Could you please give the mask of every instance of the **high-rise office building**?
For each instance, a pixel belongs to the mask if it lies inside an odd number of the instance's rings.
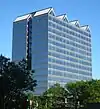
[[[29,68],[35,70],[35,78],[37,81],[36,94],[40,94],[42,93],[54,84],[59,82],[63,87],[67,82],[71,82],[81,80],[88,80],[92,79],[92,70],[91,49],[91,35],[90,30],[88,25],[82,26],[80,24],[78,20],[70,21],[68,19],[66,14],[56,16],[55,12],[54,12],[53,8],[49,8],[37,11],[21,16],[17,17],[13,23],[13,29],[12,60],[14,61],[18,61],[24,58],[28,60],[28,62]]]

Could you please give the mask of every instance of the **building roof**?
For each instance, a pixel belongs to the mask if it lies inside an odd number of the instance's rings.
[[[49,8],[44,9],[37,11],[33,12],[22,16],[17,17],[14,22],[15,22],[26,19],[32,14],[34,15],[32,16],[38,16],[44,14],[49,13],[53,15],[55,15],[54,9],[51,7]]]
[[[88,25],[80,26],[80,24],[78,20],[76,20],[68,21],[68,18],[66,14],[64,14],[56,16],[53,8],[51,7],[44,9],[33,12],[30,13],[22,16],[17,17],[14,22],[20,21],[21,20],[28,19],[28,16],[29,18],[31,14],[32,17],[37,16],[48,13],[49,14],[50,14],[56,17],[61,20],[66,21],[71,24],[76,26],[77,27],[78,27],[84,30],[85,31],[91,32],[90,31],[90,29]]]
[[[80,27],[80,24],[78,20],[72,20],[74,21],[69,21],[69,23],[74,25],[78,27]]]
[[[54,11],[52,7],[49,8],[45,9],[44,9],[36,12],[34,16],[36,16],[44,14],[53,12],[54,16],[55,15]]]
[[[82,29],[86,31],[90,32],[90,29],[88,25],[83,25],[85,26],[81,26],[81,30]]]
[[[58,19],[67,21],[68,23],[68,19],[66,14],[64,14],[56,16]]]
[[[24,15],[16,18],[14,22],[15,22],[26,19],[31,15],[29,14],[25,15]]]

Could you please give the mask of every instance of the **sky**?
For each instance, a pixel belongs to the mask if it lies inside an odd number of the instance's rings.
[[[100,0],[0,0],[0,54],[4,54],[3,55],[8,57],[11,58],[12,52],[12,38],[13,22],[17,16],[25,14],[41,9],[49,7],[53,7],[55,11],[56,15],[63,14],[63,13],[65,14],[66,13],[68,17],[69,21],[78,19],[79,20],[81,25],[85,25],[87,24],[90,26],[92,38],[92,58],[93,78],[96,79],[100,79],[100,65],[99,67],[100,61]]]

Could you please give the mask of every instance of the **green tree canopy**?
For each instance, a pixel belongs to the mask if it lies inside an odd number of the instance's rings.
[[[82,106],[85,105],[86,101],[87,103],[87,99],[89,95],[89,93],[87,89],[89,88],[89,86],[88,82],[81,81],[77,81],[77,82],[65,84],[67,85],[65,86],[68,91],[69,91],[69,96],[68,94],[69,99],[68,97],[69,101],[69,105],[71,102],[71,106],[74,107],[75,107],[75,109],[79,108],[78,107],[78,106]]]
[[[38,105],[37,109],[64,109],[68,108],[73,109],[83,109],[87,108],[87,104],[92,103],[100,103],[100,80],[91,80],[89,81],[79,81],[71,83],[67,83],[65,86],[65,88],[62,87],[58,84],[56,84],[50,88],[45,92],[44,91],[43,95],[39,96],[36,98],[35,99],[36,101],[37,99]],[[65,98],[67,98],[67,102],[65,104]],[[32,100],[34,101],[34,99]]]
[[[16,99],[16,97],[20,96],[18,97],[22,97],[24,91],[25,91],[29,90],[34,91],[34,87],[36,86],[36,80],[34,80],[33,75],[34,71],[28,70],[27,67],[27,62],[24,60],[23,60],[19,62],[15,62],[9,61],[11,60],[1,55],[0,58],[0,106],[5,106],[4,105],[4,100],[8,102],[5,102],[6,106],[8,103],[9,102],[13,101],[12,102],[18,101]],[[3,108],[5,107],[1,107]]]
[[[88,82],[89,84],[88,93],[89,91],[88,103],[100,103],[100,80],[93,80]]]
[[[45,106],[49,107],[46,109],[60,109],[65,107],[65,103],[64,105],[65,101],[65,99],[67,95],[68,92],[62,87],[61,88],[60,84],[56,84],[50,88],[43,94],[43,98],[47,101],[44,102],[46,103]]]
[[[55,83],[57,84],[53,84],[55,85],[53,86],[47,90],[44,94],[44,95],[56,97],[65,97],[67,93],[67,92],[64,88],[59,85],[61,84]]]
[[[100,80],[92,80],[88,81],[79,81],[72,83],[65,84],[67,85],[65,86],[68,90],[70,92],[69,95],[70,99],[69,100],[69,104],[72,103],[72,106],[76,109],[80,107],[86,107],[88,103],[96,103],[100,102]]]

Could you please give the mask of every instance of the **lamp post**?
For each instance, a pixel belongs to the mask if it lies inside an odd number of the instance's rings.
[[[32,109],[32,100],[30,100],[30,109]]]

